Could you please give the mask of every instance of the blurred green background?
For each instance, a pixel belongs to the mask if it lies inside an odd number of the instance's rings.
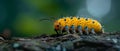
[[[28,37],[35,36],[43,34],[55,34],[55,32],[53,26],[53,21],[40,21],[40,19],[48,18],[48,19],[64,17],[65,16],[75,16],[88,17],[99,20],[102,24],[103,25],[106,32],[115,31],[120,31],[120,19],[119,21],[120,17],[120,1],[118,0],[0,0],[0,31],[1,33],[6,29],[10,29],[8,30],[12,32],[11,33],[12,36],[21,37]]]

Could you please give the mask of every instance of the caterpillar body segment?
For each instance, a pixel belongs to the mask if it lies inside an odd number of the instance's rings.
[[[65,32],[70,33],[74,34],[72,33],[86,34],[90,34],[90,33],[94,34],[103,33],[104,30],[103,29],[100,23],[96,20],[94,20],[90,18],[76,17],[63,17],[65,18],[61,18],[55,21],[54,24],[54,28],[57,33],[60,34],[64,33]]]

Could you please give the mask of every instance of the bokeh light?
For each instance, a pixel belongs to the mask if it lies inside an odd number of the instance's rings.
[[[88,11],[92,16],[97,17],[102,17],[109,13],[111,8],[111,0],[87,0],[86,2],[86,6]]]

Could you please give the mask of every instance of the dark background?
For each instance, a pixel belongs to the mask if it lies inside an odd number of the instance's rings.
[[[96,19],[101,22],[101,23],[103,26],[105,30],[105,32],[118,31],[120,31],[120,27],[119,29],[120,23],[120,1],[118,0],[0,0],[0,31],[1,33],[7,29],[8,30],[11,32],[12,36],[19,36],[26,37],[43,34],[54,34],[55,32],[53,26],[53,21],[40,21],[40,19],[48,18],[49,19],[53,20],[53,18],[55,18],[54,20],[61,17],[68,16],[72,16],[89,17],[95,19]]]

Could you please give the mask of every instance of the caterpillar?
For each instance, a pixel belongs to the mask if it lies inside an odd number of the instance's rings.
[[[104,31],[101,24],[99,24],[101,23],[96,20],[90,18],[78,17],[64,17],[62,18],[61,18],[55,21],[54,24],[54,28],[57,33],[57,34],[61,34],[65,32],[69,34],[70,33],[71,34],[75,33],[84,34],[97,34],[105,32]]]

